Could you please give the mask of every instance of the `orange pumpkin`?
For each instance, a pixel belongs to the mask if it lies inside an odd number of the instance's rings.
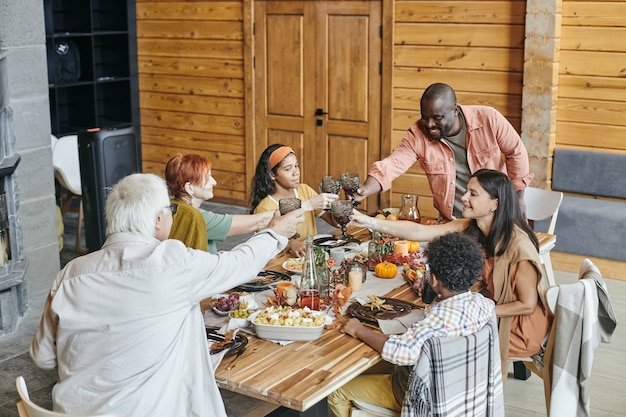
[[[394,264],[389,262],[381,262],[375,266],[374,272],[377,277],[382,278],[393,278],[397,275],[398,271],[398,267]]]
[[[411,253],[418,252],[420,249],[420,242],[416,241],[408,241],[409,246],[408,248],[408,252]]]

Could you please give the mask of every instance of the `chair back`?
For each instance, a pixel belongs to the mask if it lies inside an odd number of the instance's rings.
[[[580,269],[579,280],[573,283],[563,284],[555,288],[550,288],[546,294],[550,308],[554,311],[555,316],[544,356],[544,368],[541,375],[548,383],[546,387],[546,401],[548,416],[569,415],[590,415],[590,398],[589,385],[595,348],[601,343],[609,343],[616,326],[616,317],[611,304],[606,284],[597,267],[588,259],[584,259]]]
[[[17,403],[18,412],[20,417],[118,417],[114,414],[107,413],[105,414],[84,414],[80,415],[55,412],[45,409],[37,405],[30,400],[27,387],[24,379],[22,376],[18,376],[16,380],[16,386],[19,396]]]
[[[476,416],[504,416],[504,409],[501,368],[497,325],[495,317],[477,333],[462,337],[431,338],[425,343],[419,359],[412,372],[407,393],[403,404],[402,415],[459,417]]]
[[[78,146],[78,135],[69,135],[61,137],[57,140],[52,153],[54,172],[56,178],[62,186],[72,193],[78,196],[82,195],[81,186],[80,168]]]
[[[529,220],[537,221],[549,219],[548,228],[546,232],[549,234],[554,234],[558,213],[563,197],[563,192],[545,190],[531,187],[527,187],[524,191],[524,199],[526,206],[526,215]]]

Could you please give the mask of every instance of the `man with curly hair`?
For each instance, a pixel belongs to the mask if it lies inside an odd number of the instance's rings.
[[[338,417],[349,417],[352,406],[351,400],[358,400],[400,412],[407,387],[410,371],[418,359],[425,341],[434,337],[443,337],[466,336],[476,332],[489,322],[494,313],[494,302],[477,293],[470,292],[470,288],[482,274],[484,259],[480,245],[469,237],[459,232],[444,235],[430,242],[426,250],[431,273],[429,278],[429,283],[437,294],[437,300],[427,312],[424,319],[413,324],[405,333],[398,335],[387,335],[372,331],[353,318],[349,320],[342,326],[341,331],[353,337],[358,338],[380,352],[384,360],[396,366],[392,373],[364,374],[354,379],[328,396],[328,402],[331,413]]]

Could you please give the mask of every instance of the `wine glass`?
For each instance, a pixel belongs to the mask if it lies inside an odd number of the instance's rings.
[[[341,184],[340,181],[331,176],[324,176],[319,186],[321,193],[330,193],[338,195],[341,188]],[[330,211],[330,207],[325,207],[324,210]]]
[[[347,229],[346,225],[349,223],[353,208],[352,202],[349,200],[336,200],[331,203],[331,211],[334,218],[341,226],[342,232],[341,238],[345,240],[351,240],[355,238],[347,233]]]
[[[340,178],[340,182],[343,189],[346,195],[349,196],[351,201],[352,201],[353,207],[357,207],[360,203],[355,200],[353,195],[356,193],[360,186],[360,179],[358,173],[349,172],[341,174]]]
[[[279,201],[279,210],[282,216],[294,210],[301,208],[301,200],[298,198],[281,198]],[[289,239],[297,239],[301,236],[297,233]]]

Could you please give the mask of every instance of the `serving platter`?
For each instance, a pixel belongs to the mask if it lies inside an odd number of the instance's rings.
[[[246,347],[248,343],[248,338],[244,335],[239,332],[237,334],[232,342],[219,347],[220,348],[211,348],[211,342],[220,342],[224,340],[224,335],[218,333],[219,327],[206,326],[207,343],[209,343],[210,354],[213,355],[221,352],[228,349],[224,357],[228,357],[235,354]]]
[[[268,270],[265,270],[258,273],[257,278],[233,288],[238,291],[252,292],[256,292],[263,291],[268,289],[273,288],[274,284],[281,281],[290,281],[291,277],[288,275],[280,272]]]
[[[357,302],[351,304],[347,309],[345,315],[349,317],[355,317],[361,321],[375,325],[377,325],[379,320],[389,320],[404,316],[408,314],[415,309],[419,309],[419,306],[406,301],[392,298],[382,298],[386,305],[392,306],[392,310],[382,309],[371,309],[369,304],[361,304]]]

